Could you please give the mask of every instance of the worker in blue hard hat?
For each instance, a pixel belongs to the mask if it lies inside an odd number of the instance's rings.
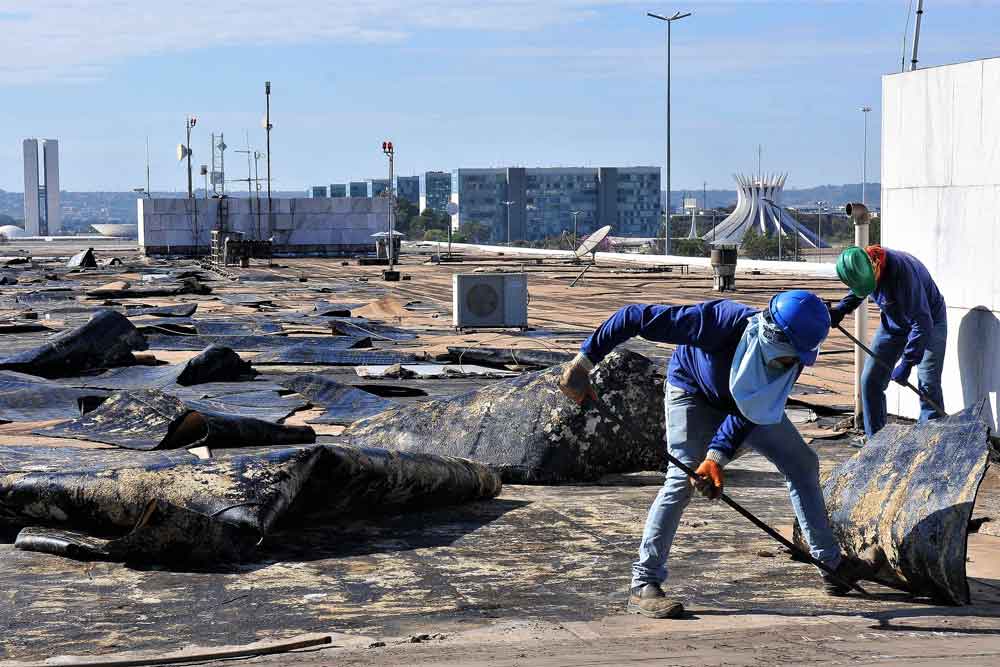
[[[837,571],[841,579],[853,581],[831,529],[819,483],[819,460],[784,414],[786,401],[803,367],[813,365],[831,324],[826,305],[811,292],[796,290],[777,294],[763,311],[731,300],[714,300],[691,306],[629,305],[616,312],[582,344],[580,353],[566,368],[559,383],[562,391],[579,404],[596,397],[588,372],[614,348],[635,335],[650,341],[677,344],[668,368],[665,395],[667,447],[670,454],[696,470],[700,480],[690,483],[684,472],[672,465],[649,511],[639,549],[639,558],[633,565],[628,609],[653,618],[675,618],[683,612],[683,603],[668,598],[661,586],[668,576],[667,559],[683,511],[695,486],[702,494],[715,499],[722,492],[725,467],[745,444],[769,459],[786,478],[794,512],[813,556]],[[826,592],[843,596],[848,590],[824,574]]]

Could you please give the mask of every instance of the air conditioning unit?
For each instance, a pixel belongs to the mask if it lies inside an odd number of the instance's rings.
[[[453,279],[453,318],[456,329],[471,328],[526,328],[528,296],[527,287],[527,273],[471,273],[469,274],[454,274]]]

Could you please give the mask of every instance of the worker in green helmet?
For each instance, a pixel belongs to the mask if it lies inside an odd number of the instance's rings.
[[[943,405],[941,379],[947,340],[947,322],[945,301],[925,265],[908,253],[872,245],[864,249],[854,246],[844,249],[836,264],[837,275],[852,291],[836,305],[830,307],[831,326],[835,327],[870,296],[881,309],[881,323],[874,336],[871,347],[876,357],[883,362],[884,366],[869,357],[862,373],[861,396],[865,434],[870,438],[886,424],[886,390],[891,380],[905,386],[913,368],[917,368],[917,384],[920,390],[938,406]],[[931,403],[921,398],[920,421],[944,417]]]

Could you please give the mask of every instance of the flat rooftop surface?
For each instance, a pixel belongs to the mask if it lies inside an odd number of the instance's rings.
[[[868,583],[876,599],[826,597],[813,567],[792,561],[784,549],[724,505],[696,498],[686,511],[671,557],[668,594],[683,599],[689,613],[680,620],[654,621],[625,613],[626,589],[645,515],[663,476],[649,471],[607,477],[596,483],[552,486],[507,485],[497,499],[421,512],[286,525],[265,539],[254,562],[194,570],[80,561],[13,549],[16,531],[0,532],[0,660],[32,663],[56,656],[111,657],[133,651],[148,658],[183,649],[214,649],[321,633],[334,637],[331,646],[250,660],[254,664],[420,665],[825,664],[988,664],[1000,662],[1000,542],[989,522],[969,537],[969,568],[973,605],[946,608]],[[389,284],[380,279],[381,267],[364,267],[340,258],[281,258],[211,277],[212,294],[143,299],[148,306],[198,302],[197,316],[231,320],[310,311],[319,300],[353,304],[372,319],[419,334],[415,341],[378,341],[379,348],[441,354],[448,345],[546,349],[575,352],[585,336],[617,308],[628,303],[686,304],[716,298],[709,272],[654,271],[601,262],[570,287],[583,268],[563,261],[466,254],[463,263],[436,265],[424,254],[404,254],[400,269],[411,279]],[[67,274],[64,260],[81,248],[60,242],[3,246],[3,256],[31,250],[38,272],[59,275],[0,287],[0,319],[16,317],[32,299],[17,297],[61,286],[71,291],[59,297],[65,313],[39,317],[51,332],[0,335],[0,354],[33,347],[53,333],[85,321],[64,306],[101,303],[83,295],[90,288],[121,280],[137,284],[157,269],[198,268],[194,261],[142,259],[134,246],[118,241],[94,248],[100,261],[119,257],[124,264]],[[853,351],[844,337],[834,332],[815,367],[806,369],[795,392],[801,430],[827,470],[855,453],[850,436],[836,426],[852,409]],[[521,269],[529,275],[529,331],[455,331],[451,325],[451,273]],[[782,476],[763,458],[750,453],[727,467],[727,492],[759,517],[789,534],[793,515]],[[839,299],[846,290],[834,280],[737,272],[737,291],[724,296],[762,308],[777,290],[809,288],[825,299]],[[0,446],[107,448],[104,444],[31,436],[38,423],[0,424]],[[493,381],[484,377],[405,381],[427,392],[413,401],[458,394]],[[1000,486],[991,471],[981,489],[974,516],[998,520]],[[665,362],[671,347],[636,340],[628,347]],[[151,349],[158,359],[176,363],[197,353]],[[316,427],[321,442],[337,442],[342,426]],[[340,367],[325,371],[357,384],[353,369]],[[252,295],[265,304],[239,305],[237,295]],[[325,333],[287,325],[290,336]],[[303,423],[314,411],[293,414],[287,423]],[[276,375],[304,370],[275,366],[265,371]]]

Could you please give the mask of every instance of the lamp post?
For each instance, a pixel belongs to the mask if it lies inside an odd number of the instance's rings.
[[[823,257],[822,248],[822,238],[821,231],[822,213],[826,204],[826,201],[816,201],[817,209],[817,235],[818,239],[817,248],[819,251],[819,255],[821,262]]]
[[[384,141],[382,145],[383,153],[387,156],[389,164],[389,191],[388,189],[389,200],[387,250],[387,255],[389,262],[389,272],[394,271],[394,251],[395,253],[393,231],[394,199],[392,195],[392,187],[394,171],[394,147],[392,141]]]
[[[866,105],[860,108],[864,115],[864,140],[863,163],[863,170],[862,193],[861,200],[863,205],[867,206],[866,196],[867,174],[868,133],[868,119],[871,111],[871,107]]]
[[[578,216],[583,212],[578,210],[576,211],[571,211],[571,215],[573,216],[574,228],[574,250],[578,245]]]
[[[188,198],[194,198],[193,191],[193,181],[191,155],[192,155],[191,144],[191,130],[196,125],[197,121],[196,117],[192,116],[188,116],[185,123],[186,131],[186,146],[187,168],[188,192]]]
[[[510,223],[510,206],[516,202],[508,199],[500,203],[506,207],[506,216],[507,238],[507,242],[506,244],[509,248],[511,244]]]
[[[666,125],[666,163],[665,167],[666,177],[666,216],[664,253],[670,255],[671,172],[671,27],[673,22],[690,16],[691,12],[683,13],[677,12],[669,17],[647,12],[647,16],[665,22],[667,26],[666,52],[667,56],[667,76]]]
[[[271,85],[270,81],[265,81],[266,114],[265,117],[266,143],[266,158],[267,194],[269,213],[269,217],[271,212],[271,160],[270,133],[273,126],[270,122],[270,101]]]

